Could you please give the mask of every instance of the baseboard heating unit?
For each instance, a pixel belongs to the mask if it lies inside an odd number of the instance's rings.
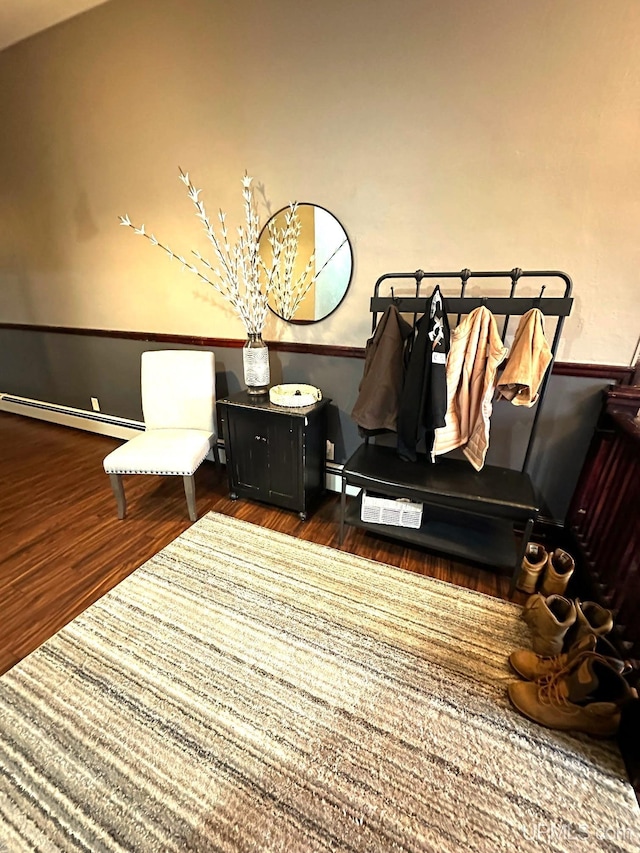
[[[144,423],[103,413],[88,411],[12,395],[0,392],[0,411],[4,411],[101,434],[126,440],[134,437],[144,429]]]

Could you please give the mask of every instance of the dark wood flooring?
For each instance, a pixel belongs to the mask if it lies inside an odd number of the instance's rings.
[[[101,463],[105,455],[122,442],[114,439],[11,414],[0,412],[0,675],[20,660],[190,526],[181,478],[141,476],[125,477],[128,511],[125,521],[117,519],[115,501]],[[198,516],[212,510],[309,540],[338,548],[339,497],[332,493],[305,523],[294,513],[246,501],[231,502],[228,495],[225,470],[206,462],[196,474]],[[382,539],[355,528],[348,528],[342,549],[506,599],[509,579],[479,568],[460,564],[390,540]],[[516,601],[524,601],[525,595],[516,592]]]

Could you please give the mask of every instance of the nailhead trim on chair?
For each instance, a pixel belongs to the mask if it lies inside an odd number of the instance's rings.
[[[196,468],[192,469],[194,470],[188,471],[153,470],[155,471],[138,469],[134,470],[115,469],[106,471],[109,474],[145,474],[163,476],[167,475],[186,476],[192,476],[195,472]]]
[[[134,470],[117,468],[119,469],[112,468],[105,469],[106,473],[111,474],[140,474],[163,475],[190,476],[194,474],[197,469],[207,456],[208,450],[199,460],[192,470],[171,471],[171,470],[154,471],[142,470],[138,468]]]

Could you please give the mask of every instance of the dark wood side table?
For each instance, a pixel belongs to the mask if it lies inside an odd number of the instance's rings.
[[[327,429],[327,408],[330,400],[326,398],[313,405],[299,408],[278,406],[270,402],[268,395],[253,395],[245,391],[218,401],[225,447],[227,472],[231,499],[249,498],[296,511],[302,520],[306,519],[309,511],[325,492],[325,464]]]

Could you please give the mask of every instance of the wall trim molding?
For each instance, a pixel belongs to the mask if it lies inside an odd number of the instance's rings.
[[[630,366],[564,362],[555,362],[552,369],[552,373],[556,375],[562,375],[586,378],[594,378],[606,380],[615,380],[617,384],[624,385],[630,384],[636,370]]]
[[[164,333],[55,326],[32,324],[19,324],[0,322],[0,329],[120,339],[138,340],[147,342],[216,348],[243,348],[245,339],[204,337]],[[554,375],[611,380],[621,385],[631,384],[634,374],[634,368],[630,366],[565,362],[554,362],[552,369]],[[318,355],[329,357],[354,358],[364,359],[365,353],[364,347],[356,347],[269,340],[266,344],[274,351]]]
[[[246,339],[205,337],[164,333],[83,328],[29,324],[0,323],[0,329],[34,332],[133,340],[149,342],[187,345],[214,348],[243,348]],[[364,348],[269,340],[264,339],[271,350],[276,351],[353,358],[364,358]]]

